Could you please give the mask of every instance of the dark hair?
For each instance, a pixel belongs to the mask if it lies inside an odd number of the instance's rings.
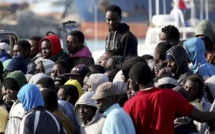
[[[47,88],[54,89],[52,90],[56,92],[55,89],[55,85],[53,79],[49,77],[43,77],[45,78],[41,78],[36,84],[40,84],[42,88]]]
[[[69,103],[70,102],[74,107],[75,105],[75,104],[79,97],[79,93],[77,88],[75,87],[77,86],[71,85],[64,85],[61,87],[63,90],[63,92],[65,96],[69,95],[70,97]]]
[[[152,75],[151,70],[147,63],[141,62],[134,64],[130,70],[129,73],[129,78],[135,82],[136,82],[140,85],[145,85],[151,82],[152,82]]]
[[[89,66],[89,69],[92,71],[90,72],[95,71],[99,73],[104,73],[105,71],[104,67],[100,66],[102,65],[97,65],[93,64]]]
[[[199,87],[198,90],[199,88],[198,96],[200,100],[201,100],[203,93],[204,88],[205,86],[203,78],[199,75],[197,74],[193,74],[189,76],[188,76],[186,80],[184,84],[186,83],[186,81],[191,80],[189,81],[196,82],[197,82],[199,86]]]
[[[90,71],[92,72],[88,72],[85,76],[86,77],[90,77],[91,74],[95,74],[100,73],[102,72],[94,71]]]
[[[39,44],[39,41],[43,38],[39,36],[34,36],[29,39],[32,40],[36,41],[37,44]]]
[[[69,63],[67,61],[63,60],[57,60],[55,63],[55,65],[58,64],[62,66],[66,69],[66,73],[69,73],[71,71],[71,67]]]
[[[145,54],[141,56],[143,58],[147,61],[154,58],[152,57],[154,56],[152,56],[148,54]]]
[[[120,7],[116,5],[111,5],[109,6],[108,6],[105,12],[106,13],[108,11],[117,12],[121,18],[122,11]]]
[[[108,75],[106,76],[108,77],[110,82],[113,82],[113,78],[114,79],[116,74],[117,74],[119,70],[117,69],[110,69],[112,70],[108,70],[104,73]]]
[[[84,34],[80,31],[78,30],[76,30],[69,33],[69,35],[73,36],[77,36],[80,42],[84,42],[85,36],[84,38]]]
[[[165,61],[166,57],[166,54],[167,50],[171,48],[172,46],[170,43],[166,42],[162,42],[158,43],[155,49],[156,53],[158,53],[160,56],[160,60],[161,60]]]
[[[27,50],[31,50],[31,46],[29,42],[26,40],[20,40],[14,44],[17,45],[22,46],[22,47],[24,51]]]
[[[180,94],[187,100],[188,100],[188,94],[186,90],[181,86],[177,86],[177,88],[176,86],[174,90]]]
[[[112,59],[117,63],[115,64],[120,64],[124,62],[125,61],[125,57],[123,56],[117,55],[113,55],[115,56],[112,56],[108,59]]]
[[[173,38],[175,40],[173,41],[178,41],[180,39],[180,35],[179,31],[175,26],[171,25],[168,25],[164,27],[161,29],[162,32],[166,34],[167,38],[169,39]]]
[[[44,89],[41,91],[41,95],[42,94],[45,105],[45,107],[46,109],[51,111],[51,112],[55,111],[58,107],[58,99],[57,95],[53,90],[49,89]]]

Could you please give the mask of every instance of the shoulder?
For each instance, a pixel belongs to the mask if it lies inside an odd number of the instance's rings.
[[[10,111],[10,117],[14,117],[12,116],[16,117],[20,117],[21,118],[25,115],[26,111],[24,109],[22,104],[21,103],[17,103],[15,102],[12,107]]]

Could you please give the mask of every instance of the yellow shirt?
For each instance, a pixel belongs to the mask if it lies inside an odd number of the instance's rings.
[[[0,106],[0,132],[5,132],[6,125],[8,118],[8,112],[4,107]]]

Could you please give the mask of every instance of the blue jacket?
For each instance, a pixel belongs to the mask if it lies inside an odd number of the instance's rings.
[[[104,124],[102,132],[102,134],[134,134],[136,133],[135,130],[133,123],[129,115],[120,107],[118,103],[116,103],[109,107],[103,114],[106,118]]]
[[[27,112],[25,116],[23,118],[20,124],[20,129],[19,133],[22,134],[49,134],[47,133],[56,134],[65,134],[65,132],[60,121],[59,121],[57,117],[56,117],[52,114],[50,112],[46,111],[44,107],[44,102],[41,93],[39,89],[36,85],[32,84],[25,84],[20,90],[17,96],[20,101],[23,105],[24,108]]]
[[[204,80],[205,80],[215,74],[215,67],[211,64],[207,62],[205,55],[205,47],[204,43],[201,38],[195,37],[194,38],[188,39],[188,40],[184,42],[184,46],[187,52],[189,58],[193,65],[192,72],[193,70],[193,73],[201,75]]]

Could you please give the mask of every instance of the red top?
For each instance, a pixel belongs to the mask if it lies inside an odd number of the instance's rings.
[[[189,103],[185,98],[175,91],[171,89],[164,89],[152,88],[152,89],[144,91],[140,91],[132,98],[126,102],[124,106],[124,110],[130,115],[134,123],[136,129],[136,133],[139,134],[174,134],[174,120],[176,117],[176,115],[187,116],[190,114],[194,107],[190,104]]]
[[[56,55],[61,52],[61,48],[60,39],[58,35],[54,34],[50,35],[49,35],[41,39],[39,45],[40,51],[41,49],[41,45],[42,41],[46,39],[50,41],[50,43],[52,51],[51,57],[55,56]]]
[[[182,9],[182,10],[187,8],[184,2],[184,0],[180,0],[179,3],[179,8]]]

